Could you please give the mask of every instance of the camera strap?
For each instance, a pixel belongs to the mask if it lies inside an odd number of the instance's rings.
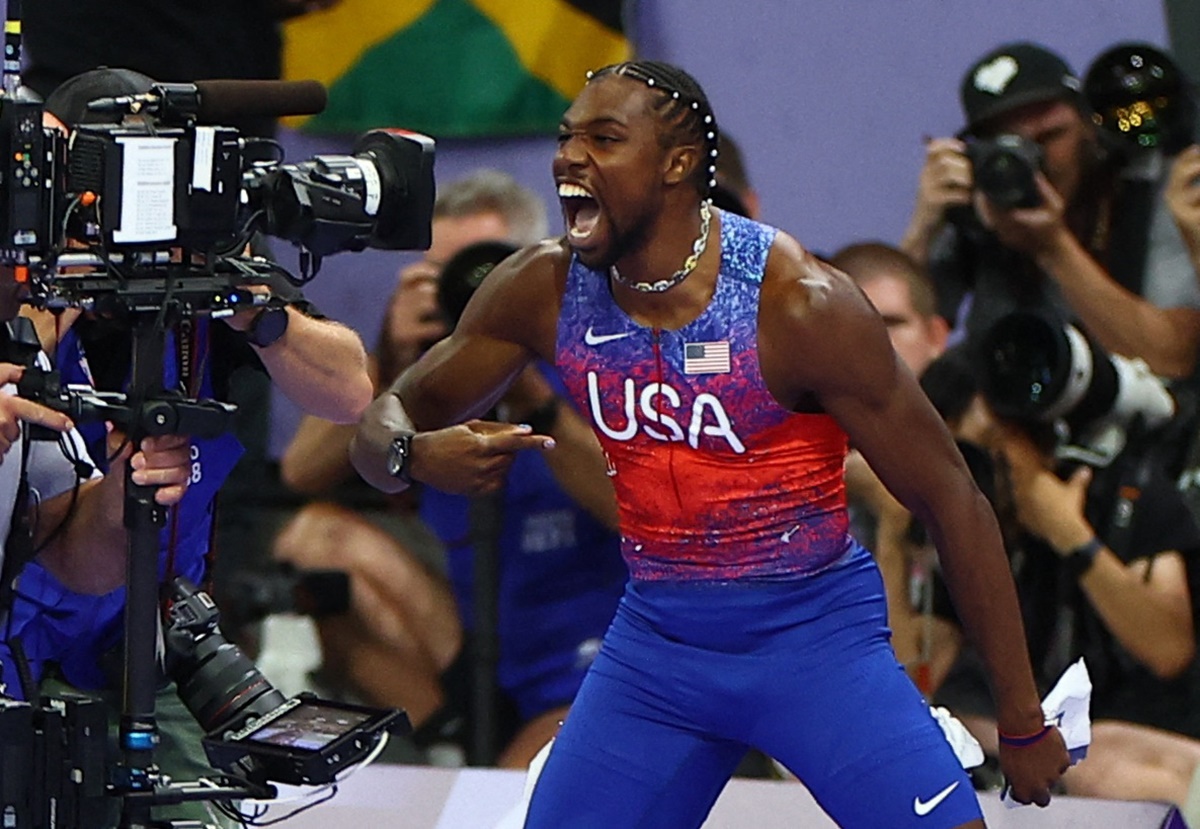
[[[1106,495],[1104,503],[1109,504],[1101,536],[1108,548],[1122,560],[1126,561],[1132,541],[1134,520],[1138,502],[1150,481],[1153,466],[1157,457],[1156,453],[1147,450],[1144,443],[1136,439],[1143,434],[1135,422],[1129,433],[1134,439],[1126,450],[1128,454],[1131,447],[1135,450],[1131,458],[1124,463],[1118,472],[1113,488]]]
[[[1126,178],[1121,180],[1110,214],[1108,238],[1098,246],[1102,260],[1112,278],[1136,295],[1142,296],[1152,217],[1158,194],[1157,181],[1143,178]]]

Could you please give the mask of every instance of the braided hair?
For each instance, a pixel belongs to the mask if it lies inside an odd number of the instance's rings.
[[[667,146],[690,143],[700,144],[708,163],[698,164],[692,178],[701,196],[707,198],[715,185],[719,134],[712,108],[701,86],[690,74],[677,66],[657,61],[640,60],[613,64],[587,74],[589,81],[608,75],[618,75],[641,81],[657,93],[653,107],[656,114],[667,127],[665,138]]]

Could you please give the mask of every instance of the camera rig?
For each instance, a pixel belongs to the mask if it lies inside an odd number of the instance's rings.
[[[241,135],[232,127],[204,122],[204,96],[218,84],[153,84],[145,93],[90,101],[89,117],[62,130],[49,124],[44,106],[21,87],[20,2],[8,2],[2,93],[0,97],[0,268],[15,279],[23,302],[44,310],[75,308],[117,320],[132,333],[131,373],[125,393],[61,386],[54,377],[29,372],[21,393],[82,420],[103,419],[119,422],[134,443],[151,434],[218,435],[230,429],[234,407],[215,401],[190,399],[163,385],[164,347],[179,322],[198,316],[222,317],[271,301],[256,287],[278,274],[299,285],[316,275],[323,257],[343,250],[428,248],[434,195],[432,138],[404,130],[375,130],[359,138],[350,155],[323,155],[286,165],[276,142]],[[268,739],[272,761],[253,766],[241,755],[228,766],[230,785],[170,784],[153,763],[158,737],[154,711],[159,680],[159,538],[167,512],[154,501],[154,488],[135,484],[126,473],[124,513],[129,542],[126,582],[124,690],[119,740],[120,761],[106,791],[122,800],[121,826],[153,826],[152,806],[186,801],[273,797],[272,769],[294,768],[278,758],[289,747]],[[308,762],[314,756],[306,745],[295,747],[304,779],[317,781],[356,761],[388,731],[406,730],[403,712],[362,710],[331,741],[339,762]],[[234,707],[243,717],[209,736],[216,743],[255,741],[257,717],[269,716],[273,722],[313,708],[338,709],[338,704],[309,700],[289,701],[280,698],[262,711]],[[272,261],[245,253],[252,237],[259,233],[285,240],[299,248],[299,278]],[[52,722],[53,703],[24,707],[14,702],[9,721]],[[173,607],[196,609],[203,592],[181,598],[176,585]],[[211,645],[224,641],[214,623],[201,638]],[[266,100],[256,114],[292,115]]]

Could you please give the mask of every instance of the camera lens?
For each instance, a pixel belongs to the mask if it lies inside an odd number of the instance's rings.
[[[287,700],[239,649],[224,637],[218,626],[219,612],[211,598],[182,578],[177,578],[172,586],[171,624],[166,632],[166,641],[172,658],[168,660],[169,673],[177,685],[180,698],[206,732],[226,731],[240,727],[251,717],[272,711]]]
[[[1160,379],[1154,376],[1142,361],[1106,353],[1072,325],[1032,312],[1017,312],[1001,318],[983,337],[980,348],[980,390],[995,413],[1014,420],[1052,422],[1061,418],[1074,437],[1106,424],[1128,425],[1137,417],[1148,428],[1155,428],[1173,417],[1175,406],[1173,398]]]
[[[276,690],[240,649],[216,632],[198,643],[195,661],[174,672],[180,698],[206,732],[235,729],[246,722],[252,716],[259,716],[273,710],[286,701],[282,693]]]
[[[980,346],[984,369],[980,375],[981,391],[997,415],[1010,418],[1040,420],[1060,399],[1072,374],[1072,360],[1069,345],[1063,332],[1033,314],[1012,314],[1001,319],[988,331]]]
[[[1041,167],[1041,148],[1034,142],[1016,134],[1003,134],[990,139],[983,139],[970,142],[967,146],[967,154],[972,164],[975,186],[998,206],[1007,209],[1019,207],[1035,207],[1041,203],[1041,195],[1037,186],[1036,176]]]

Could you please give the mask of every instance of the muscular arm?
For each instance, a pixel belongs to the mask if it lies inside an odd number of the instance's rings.
[[[350,478],[355,473],[349,457],[349,448],[355,432],[355,425],[337,423],[312,415],[304,415],[280,460],[280,474],[283,483],[294,492],[310,496],[320,495]],[[378,375],[377,361],[368,354],[368,372],[374,383]]]
[[[1196,652],[1191,603],[1182,555],[1174,550],[1155,555],[1152,563],[1144,558],[1126,565],[1105,547],[1098,555],[1095,563],[1080,581],[1086,595],[1108,628],[1129,652],[1161,679],[1170,679],[1180,676],[1192,663]]]
[[[1170,377],[1186,377],[1195,365],[1196,352],[1200,344],[1200,311],[1188,308],[1167,309],[1156,306],[1122,287],[1081,244],[1063,220],[1063,200],[1042,176],[1038,178],[1044,204],[1033,209],[998,210],[982,198],[978,206],[982,220],[993,229],[1004,244],[1032,256],[1040,268],[1057,283],[1070,306],[1100,343],[1109,352],[1143,359],[1154,373]]]
[[[306,412],[339,423],[352,423],[358,419],[372,396],[371,382],[366,369],[366,352],[361,340],[353,330],[331,320],[314,318],[291,306],[287,306],[288,326],[283,336],[273,344],[255,350],[273,381],[286,396]],[[246,330],[252,318],[238,314],[227,321],[238,330]]]
[[[1177,551],[1161,551],[1152,560],[1143,557],[1126,564],[1106,546],[1099,551],[1093,564],[1080,579],[1080,586],[1109,631],[1133,656],[1161,679],[1175,678],[1191,664],[1196,652],[1191,599],[1183,556]],[[1081,469],[1066,482],[1047,469],[1031,442],[1018,433],[1007,434],[1004,443],[1018,518],[1023,528],[1045,540],[1060,556],[1066,556],[1097,535],[1083,512],[1091,470]]]
[[[810,392],[838,422],[892,494],[929,528],[952,596],[969,635],[985,660],[995,695],[1000,729],[1014,735],[1039,731],[1043,720],[1015,591],[993,510],[974,482],[945,425],[892,350],[883,323],[848,278],[819,264],[785,236],[777,241],[770,258],[761,304],[760,347],[765,378],[778,399],[792,406]],[[1049,801],[1049,786],[1067,764],[1060,736],[1044,738],[1038,750],[1019,756],[1001,756],[1007,772],[1022,779],[1013,786],[1019,800]]]
[[[1196,353],[1200,345],[1200,311],[1190,308],[1161,308],[1132,293],[1115,281],[1069,232],[1065,232],[1054,245],[1038,256],[1038,265],[1059,284],[1064,296],[1088,329],[1109,352],[1143,359],[1155,374],[1176,378],[1188,376],[1195,365]]]
[[[308,414],[303,418],[280,460],[280,475],[285,486],[297,493],[309,496],[319,495],[346,481],[355,472],[349,461],[349,447],[355,431],[354,425],[334,423]]]
[[[368,483],[385,492],[401,491],[406,485],[389,475],[385,467],[389,442],[401,431],[414,431],[411,475],[446,492],[487,492],[506,471],[515,450],[547,447],[546,439],[508,424],[462,423],[491,409],[524,366],[537,355],[551,360],[566,253],[559,243],[547,243],[520,251],[491,271],[473,296],[454,332],[431,348],[367,407],[350,447],[351,464]]]

